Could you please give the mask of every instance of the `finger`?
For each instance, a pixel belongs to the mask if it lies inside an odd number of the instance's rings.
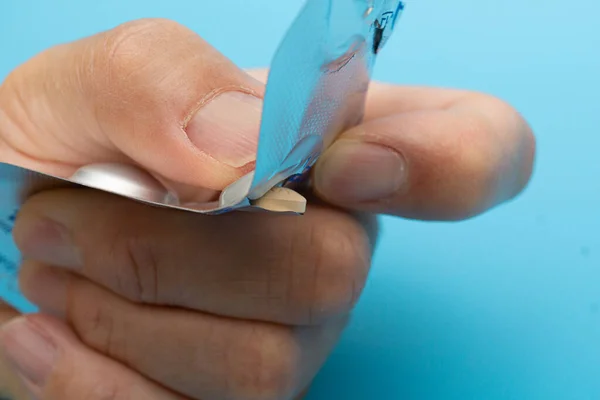
[[[7,361],[4,356],[0,356],[0,399],[29,400],[29,394],[16,375],[11,369]],[[17,317],[20,314],[14,309],[0,300],[0,327]]]
[[[117,197],[89,190],[61,190],[38,194],[25,204],[16,220],[14,232],[15,240],[24,257],[67,268],[135,302],[175,306],[234,317],[298,325],[316,324],[333,316],[346,313],[352,308],[364,286],[369,269],[372,246],[366,231],[358,220],[344,212],[311,205],[303,218],[247,213],[208,217],[155,208]]]
[[[405,111],[368,120],[364,124],[343,133],[319,160],[314,170],[314,184],[316,192],[328,202],[350,209],[403,216],[409,218],[427,220],[458,220],[472,217],[513,198],[522,191],[531,177],[535,150],[535,140],[529,127],[517,112],[499,100],[479,94],[460,95],[456,92],[454,101],[448,101],[448,91],[442,91],[437,109],[422,91],[417,101],[430,107],[412,109],[404,105]],[[434,88],[427,93],[433,99],[438,93]],[[397,89],[395,96],[402,97],[401,90]],[[383,107],[381,113],[391,112]],[[378,98],[377,105],[384,98]]]
[[[364,124],[342,134],[340,138],[321,159],[315,170],[315,183],[317,192],[331,203],[358,210],[399,215],[410,218],[430,220],[455,220],[471,217],[512,198],[522,191],[531,177],[535,150],[535,139],[529,126],[517,112],[502,101],[486,95],[459,90],[400,86],[372,81],[367,97]],[[268,70],[256,69],[248,72],[258,80],[266,82]]]
[[[393,115],[414,111],[446,109],[456,103],[458,99],[473,95],[473,93],[467,91],[454,89],[448,89],[398,85],[375,81],[371,81],[368,89],[365,105],[365,110],[364,121],[368,121]],[[248,74],[257,80],[266,84],[268,77],[269,70],[257,68],[247,70]]]
[[[77,399],[102,400],[108,399],[121,400],[184,400],[181,396],[175,394],[140,376],[123,366],[87,348],[77,338],[65,325],[50,317],[39,315],[32,315],[16,319],[0,329],[0,347],[28,390],[38,400],[73,400]]]
[[[319,327],[293,328],[265,323],[224,318],[217,316],[171,308],[152,307],[134,304],[105,290],[85,279],[61,270],[28,261],[23,265],[21,283],[25,293],[35,293],[41,309],[65,318],[85,344],[106,355],[125,364],[149,378],[185,395],[198,399],[265,400],[293,399],[311,381],[333,347],[346,323],[345,318],[339,318]]]
[[[193,32],[174,22],[152,19],[127,23],[109,31],[72,43],[59,46],[44,52],[16,69],[0,87],[0,157],[5,161],[59,175],[68,175],[82,165],[101,162],[129,162],[140,165],[161,178],[195,186],[220,189],[252,168],[256,151],[264,86],[242,71]]]
[[[12,307],[1,300],[0,301],[0,325],[14,318],[20,314],[13,308]]]

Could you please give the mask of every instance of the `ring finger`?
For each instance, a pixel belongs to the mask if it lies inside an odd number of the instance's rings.
[[[267,400],[295,398],[309,384],[337,341],[346,323],[345,315],[320,326],[294,328],[260,322],[239,320],[179,309],[135,304],[115,295],[86,279],[65,271],[26,260],[21,271],[21,283],[26,293],[37,292],[40,305],[63,317],[85,344],[100,353],[120,362],[143,375],[177,392],[195,399]]]

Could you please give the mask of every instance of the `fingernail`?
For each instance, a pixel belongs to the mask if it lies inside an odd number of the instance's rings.
[[[81,254],[73,242],[69,231],[63,225],[49,219],[43,218],[31,223],[31,225],[22,229],[19,242],[22,254],[25,258],[41,262],[47,263],[51,265],[74,269],[79,268],[82,263]]]
[[[26,317],[22,317],[6,325],[2,328],[1,339],[2,348],[7,360],[24,383],[34,396],[40,393],[51,373],[58,355],[58,351],[56,346],[49,335],[45,332],[38,325],[31,322]]]
[[[330,200],[342,203],[360,203],[384,200],[398,192],[406,181],[406,162],[402,155],[390,148],[376,144],[345,140],[334,144],[316,170],[315,183],[318,191]]]
[[[193,144],[202,151],[213,158],[227,165],[238,168],[255,161],[257,149],[263,100],[250,94],[236,91],[228,91],[217,96],[201,107],[191,119],[186,128],[187,134]]]

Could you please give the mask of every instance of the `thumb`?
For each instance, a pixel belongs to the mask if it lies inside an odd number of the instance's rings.
[[[114,29],[76,42],[55,47],[37,56],[15,70],[0,87],[0,159],[5,162],[66,177],[83,165],[102,162],[126,162],[133,163],[166,180],[218,190],[251,170],[256,154],[264,85],[249,76],[193,32],[173,22],[162,20],[141,20],[122,25]]]
[[[502,101],[486,95],[433,89],[425,91],[427,102],[438,105],[430,107],[419,107],[413,90],[399,88],[391,91],[398,93],[404,111],[378,118],[367,118],[365,123],[346,132],[326,151],[317,164],[314,173],[315,190],[324,199],[334,204],[355,210],[387,214],[422,220],[454,221],[473,217],[514,198],[525,188],[532,174],[535,151],[535,139],[529,126],[517,111]],[[391,103],[389,94],[373,100],[367,107],[375,115]]]

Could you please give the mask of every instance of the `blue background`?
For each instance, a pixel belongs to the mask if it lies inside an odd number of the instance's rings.
[[[508,100],[522,112],[536,130],[540,148],[533,182],[522,197],[477,219],[457,224],[416,223],[397,219],[387,219],[372,278],[349,331],[314,385],[310,400],[348,399],[600,399],[600,210],[600,163],[596,155],[600,144],[600,53],[599,2],[588,0],[530,0],[511,3],[469,0],[409,2],[396,34],[379,59],[375,74],[377,79],[403,83],[460,87],[489,92]],[[303,3],[299,0],[142,1],[132,0],[75,1],[5,0],[0,4],[0,79],[20,63],[46,47],[103,30],[130,19],[142,17],[167,17],[188,25],[245,68],[268,64],[285,30]]]

